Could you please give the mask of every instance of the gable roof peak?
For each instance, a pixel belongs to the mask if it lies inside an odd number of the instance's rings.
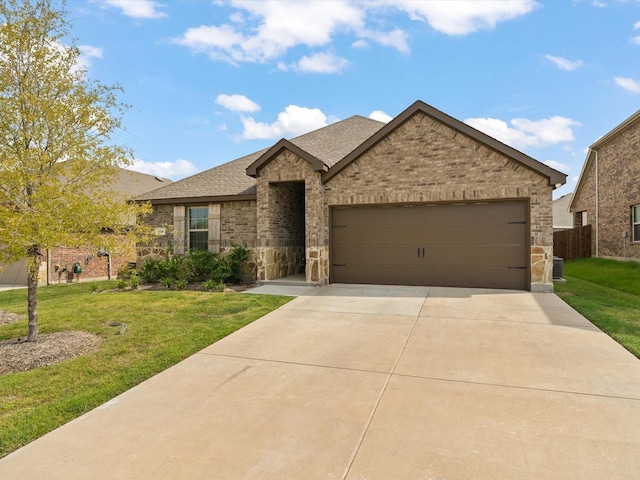
[[[332,167],[323,177],[323,181],[326,182],[340,171],[410,119],[416,114],[420,112],[483,145],[524,165],[528,168],[544,176],[548,177],[550,185],[554,186],[566,183],[566,175],[546,165],[478,130],[452,117],[420,100],[417,100],[411,105],[379,130],[352,152]]]

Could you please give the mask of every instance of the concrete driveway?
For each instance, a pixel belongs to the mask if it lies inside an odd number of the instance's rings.
[[[636,479],[640,473],[640,362],[554,295],[507,291],[436,288],[333,285],[310,290],[290,303],[87,414],[0,460],[0,479],[455,479]]]

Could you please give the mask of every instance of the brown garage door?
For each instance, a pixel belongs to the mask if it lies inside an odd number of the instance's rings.
[[[528,250],[528,203],[523,201],[499,202],[451,204],[360,207],[334,207],[332,211],[331,262],[331,281],[338,283],[356,283],[529,289]]]

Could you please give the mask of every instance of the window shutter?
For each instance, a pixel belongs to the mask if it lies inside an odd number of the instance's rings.
[[[185,254],[185,206],[174,206],[173,221],[173,254]]]
[[[220,218],[221,204],[210,203],[208,207],[208,250],[212,253],[220,253]]]

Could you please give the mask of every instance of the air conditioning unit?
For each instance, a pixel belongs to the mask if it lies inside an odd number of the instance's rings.
[[[564,268],[564,260],[563,258],[554,256],[553,259],[553,278],[554,280],[563,278]]]

